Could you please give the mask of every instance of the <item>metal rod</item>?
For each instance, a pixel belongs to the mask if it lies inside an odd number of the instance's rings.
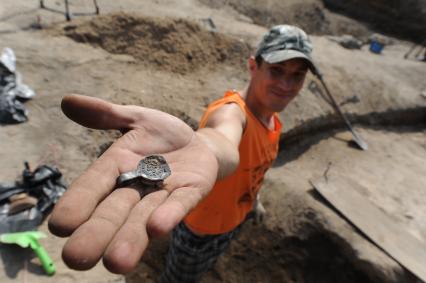
[[[315,74],[320,81],[322,85],[323,86],[331,104],[331,105],[345,123],[347,127],[352,134],[354,142],[358,145],[360,149],[364,150],[368,150],[368,145],[359,135],[354,129],[352,125],[348,119],[341,110],[336,101],[329,90],[324,80],[322,74],[319,73]]]
[[[96,0],[93,0],[95,8],[95,12],[98,16],[99,14],[99,7]]]
[[[71,19],[71,17],[69,11],[69,5],[68,0],[65,0],[65,16],[67,21],[70,21]]]

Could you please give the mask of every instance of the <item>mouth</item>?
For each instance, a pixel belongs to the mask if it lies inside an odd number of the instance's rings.
[[[291,93],[287,93],[283,91],[272,90],[270,93],[274,96],[275,96],[282,99],[287,99],[292,97],[292,94]]]

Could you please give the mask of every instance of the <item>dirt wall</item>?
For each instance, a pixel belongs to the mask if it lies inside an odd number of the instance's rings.
[[[303,1],[289,0],[285,1],[273,0],[262,1],[248,0],[199,0],[202,4],[218,9],[226,5],[252,19],[254,23],[268,27],[277,24],[291,24],[299,26],[309,33],[318,35],[331,34],[335,35],[350,34],[365,39],[374,31],[420,42],[426,38],[426,0],[409,0],[405,1],[399,0],[351,0],[347,1],[331,0],[311,0]]]
[[[403,38],[407,38],[418,41],[423,41],[426,37],[426,0],[350,0],[346,1],[332,0],[323,0],[326,7],[332,10],[369,23],[375,28],[387,33],[393,34]]]

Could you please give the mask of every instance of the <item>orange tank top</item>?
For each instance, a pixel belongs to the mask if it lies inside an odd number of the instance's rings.
[[[265,173],[271,166],[277,155],[279,138],[282,127],[277,114],[274,115],[274,120],[275,130],[268,130],[254,115],[248,108],[238,92],[234,91],[227,91],[222,99],[220,99],[210,104],[199,124],[202,129],[206,124],[210,114],[218,108],[225,104],[232,103],[237,103],[245,113],[246,117],[246,125],[239,146],[239,152],[240,162],[235,172],[221,180],[217,181],[212,190],[184,219],[185,224],[193,231],[204,234],[219,234],[229,232],[243,222],[247,214],[251,211],[254,201],[263,181]]]

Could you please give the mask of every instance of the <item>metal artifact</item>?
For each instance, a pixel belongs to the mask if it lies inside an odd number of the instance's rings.
[[[126,186],[135,182],[139,182],[143,185],[151,187],[157,187],[161,186],[164,180],[171,175],[171,171],[164,157],[160,155],[151,155],[142,159],[135,170],[121,174],[117,179],[117,187],[121,187]]]

